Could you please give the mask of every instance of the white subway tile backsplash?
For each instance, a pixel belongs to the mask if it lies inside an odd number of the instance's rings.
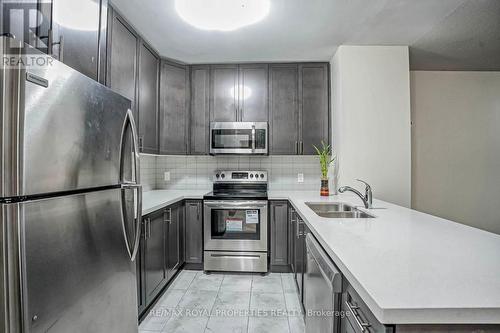
[[[320,188],[320,170],[319,161],[316,156],[227,156],[216,157],[212,156],[158,156],[141,154],[141,182],[145,191],[157,189],[170,189],[174,190],[195,189],[210,190],[212,186],[212,176],[215,170],[267,170],[269,174],[269,190],[315,190]],[[297,183],[297,173],[304,173],[304,183]],[[166,171],[170,172],[170,181],[164,181],[164,175]]]

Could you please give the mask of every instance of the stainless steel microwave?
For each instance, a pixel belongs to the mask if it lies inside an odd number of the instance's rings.
[[[214,155],[225,154],[257,154],[264,155],[268,154],[268,122],[211,122],[210,127],[210,154]]]

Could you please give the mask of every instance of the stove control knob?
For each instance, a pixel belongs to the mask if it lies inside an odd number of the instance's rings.
[[[225,178],[225,174],[221,174],[221,178],[224,179]]]
[[[260,174],[260,178],[264,179],[264,174]]]
[[[255,174],[255,178],[258,179],[259,177],[259,175],[257,174]]]
[[[216,175],[215,175],[217,179],[221,176],[217,173]]]
[[[253,178],[255,176],[252,174],[250,174],[250,178]]]

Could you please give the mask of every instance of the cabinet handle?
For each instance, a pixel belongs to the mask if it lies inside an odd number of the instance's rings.
[[[143,136],[139,136],[138,140],[139,144],[139,148],[142,152],[143,146]]]
[[[352,313],[357,325],[358,325],[362,332],[366,332],[365,331],[366,328],[371,326],[371,324],[369,323],[363,322],[359,316],[359,315],[356,310],[360,307],[353,305],[346,300],[346,305],[349,311]]]
[[[58,56],[58,61],[63,62],[64,56],[64,39],[62,35],[59,38],[59,42],[54,43],[52,42],[53,36],[53,34],[52,29],[51,32],[49,34],[49,44],[51,48],[51,54],[53,50],[52,46],[53,47],[55,45],[59,45]]]
[[[169,224],[170,225],[172,220],[171,217],[171,208],[167,209],[166,209],[164,213],[164,222]]]
[[[197,220],[201,219],[200,218],[200,204],[195,205],[197,206]]]
[[[152,229],[151,224],[152,226],[151,219],[152,218],[149,218],[148,222],[149,220],[148,226],[149,224],[149,233],[148,238],[152,238],[151,237],[152,232],[151,231]]]
[[[295,152],[298,156],[299,152],[299,142],[297,141],[295,141]]]
[[[300,154],[303,155],[304,153],[303,145],[303,141],[300,141]]]
[[[149,217],[145,222],[145,239],[149,239],[151,236],[151,220]]]

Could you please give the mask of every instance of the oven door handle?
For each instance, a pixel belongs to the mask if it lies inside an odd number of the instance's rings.
[[[225,201],[205,201],[203,206],[210,208],[228,209],[235,208],[250,209],[263,208],[267,207],[267,201],[239,201],[235,202]]]

